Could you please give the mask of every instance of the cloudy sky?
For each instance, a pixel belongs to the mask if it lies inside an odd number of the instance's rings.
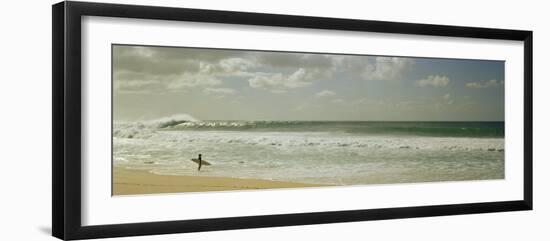
[[[331,54],[320,54],[186,48],[133,46],[113,45],[113,103],[115,120],[144,120],[179,114],[187,114],[201,120],[342,120],[417,121],[504,121],[504,62],[498,61],[341,55]]]

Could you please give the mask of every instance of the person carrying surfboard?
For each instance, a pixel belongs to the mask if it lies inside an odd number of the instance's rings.
[[[198,157],[198,170],[199,172],[202,166],[202,154],[199,154]]]
[[[204,164],[205,166],[209,166],[212,165],[208,162],[204,160],[202,160],[202,154],[198,154],[198,158],[194,158],[190,160],[193,162],[194,162],[198,164],[198,170],[199,172],[201,168]]]

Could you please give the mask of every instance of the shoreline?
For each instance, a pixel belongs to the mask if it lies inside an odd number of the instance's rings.
[[[135,170],[114,166],[113,171],[112,196],[124,195],[145,194],[176,193],[193,192],[223,191],[238,190],[272,189],[285,188],[314,187],[321,187],[326,185],[267,180],[261,179],[250,179],[226,177],[193,176],[162,175],[151,173],[145,170]]]

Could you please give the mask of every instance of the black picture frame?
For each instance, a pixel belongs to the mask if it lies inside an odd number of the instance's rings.
[[[532,56],[533,52],[532,31],[498,29],[406,23],[269,14],[144,6],[82,2],[61,2],[52,6],[53,39],[52,44],[52,89],[53,93],[52,148],[52,235],[61,239],[81,239],[160,234],[254,228],[359,221],[452,215],[527,210],[532,210],[533,199],[532,184]],[[522,41],[524,45],[524,174],[523,200],[509,200],[509,201],[409,207],[288,214],[155,222],[141,222],[137,219],[135,223],[91,226],[82,226],[81,221],[82,208],[81,203],[81,113],[81,20],[82,16],[95,16],[218,23],[322,29],[422,35]]]

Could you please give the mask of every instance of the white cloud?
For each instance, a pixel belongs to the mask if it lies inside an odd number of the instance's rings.
[[[275,89],[271,90],[272,93],[279,94],[287,93],[288,91],[289,90],[278,89]]]
[[[345,101],[342,99],[334,99],[330,102],[335,103],[342,103]]]
[[[271,52],[255,52],[251,55],[257,63],[261,65],[266,67],[279,68],[288,68],[293,69],[299,67],[311,69],[329,69],[332,65],[332,60],[335,55],[314,54],[292,53]]]
[[[414,64],[414,60],[410,58],[312,54],[242,51],[197,49],[191,48],[130,47],[126,46],[116,46],[113,55],[116,92],[128,91],[165,92],[184,92],[191,88],[201,90],[221,85],[226,78],[236,78],[247,80],[251,88],[264,89],[274,93],[284,93],[294,89],[306,87],[318,80],[329,77],[336,73],[347,73],[364,80],[398,80]]]
[[[432,86],[435,87],[442,87],[446,86],[450,83],[450,79],[446,76],[435,75],[431,75],[427,77],[427,78],[419,80],[416,81],[416,85],[422,87]]]
[[[165,81],[167,89],[174,91],[176,91],[187,88],[194,87],[205,87],[221,85],[222,81],[213,76],[201,74],[189,74],[185,73],[177,77],[173,77],[169,80]]]
[[[321,91],[315,94],[318,97],[328,97],[336,95],[337,94],[333,91],[328,90],[324,90],[322,91]]]
[[[396,80],[401,78],[404,71],[408,69],[413,65],[414,61],[410,58],[388,57],[376,57],[375,64],[367,67],[363,75],[366,79],[383,80]]]
[[[466,83],[466,85],[465,86],[469,88],[478,88],[476,89],[485,88],[496,87],[500,85],[503,85],[504,83],[505,82],[501,81],[500,82],[495,79],[490,79],[492,80],[484,80],[477,82],[472,82]]]
[[[284,93],[291,89],[299,88],[311,85],[313,81],[324,76],[323,72],[315,69],[300,68],[293,73],[289,75],[284,75],[280,73],[270,74],[272,73],[259,73],[254,77],[248,80],[250,87],[255,88],[268,90],[274,93]]]
[[[198,63],[199,65],[199,72],[204,74],[225,75],[237,76],[240,75],[247,75],[248,73],[247,71],[252,68],[257,67],[257,64],[256,64],[250,60],[245,59],[241,58],[225,58],[227,59],[222,59],[216,62],[211,63],[202,61]]]
[[[249,60],[241,58],[229,58],[227,59],[223,59],[219,61],[219,64],[222,69],[226,72],[232,72],[245,71],[256,66],[257,65],[253,62]]]
[[[201,88],[221,85],[222,81],[214,76],[194,73],[172,74],[163,75],[149,74],[136,74],[125,71],[114,72],[113,84],[115,92],[124,93],[156,93],[185,91],[190,88]]]
[[[113,84],[114,91],[120,93],[126,93],[141,94],[152,93],[156,91],[157,90],[162,88],[161,84],[156,80],[144,80],[136,79],[138,80],[128,81],[114,81]]]
[[[131,81],[121,82],[119,81],[115,82],[115,89],[118,89],[128,87],[130,88],[135,87],[139,87],[148,86],[156,84],[159,84],[159,81],[155,80],[145,80],[138,79]]]
[[[113,56],[114,86],[117,93],[143,92],[152,93],[181,92],[185,92],[191,89],[202,89],[222,84],[222,78],[226,76],[238,76],[250,68],[254,67],[254,62],[244,57],[244,52],[228,51],[220,50],[216,51],[200,49],[179,48],[142,47],[120,46],[115,46]]]
[[[246,76],[248,70],[255,67],[256,63],[251,59],[246,57],[246,52],[241,51],[207,50],[203,49],[183,48],[141,47],[121,46],[115,46],[113,56],[113,65],[115,90],[119,93],[136,92],[153,92],[157,93],[176,92],[185,92],[189,89],[196,89],[200,90],[209,87],[221,85],[223,77],[232,76]]]
[[[223,95],[227,95],[234,94],[236,91],[234,89],[228,88],[207,88],[203,91],[207,94],[212,94]]]
[[[402,78],[404,72],[412,68],[414,64],[414,60],[410,58],[392,57],[375,57],[375,58],[363,56],[335,56],[333,59],[333,69],[336,71],[341,71],[343,70],[357,74],[363,79],[368,80],[398,80]]]

